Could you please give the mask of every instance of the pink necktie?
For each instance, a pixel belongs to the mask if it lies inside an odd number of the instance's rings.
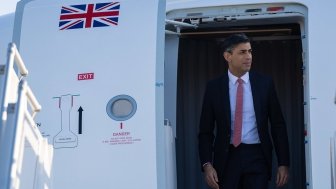
[[[234,127],[233,136],[233,140],[232,142],[235,147],[239,146],[240,142],[241,144],[242,125],[242,119],[243,101],[243,80],[240,78],[237,80],[238,84],[236,96],[236,105],[235,114]]]

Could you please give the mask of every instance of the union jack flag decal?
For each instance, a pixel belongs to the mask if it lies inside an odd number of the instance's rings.
[[[112,26],[118,25],[118,19],[119,15],[120,3],[118,2],[110,2],[106,3],[86,4],[78,5],[62,6],[60,17],[59,26],[59,30],[77,29],[84,28],[101,27]]]

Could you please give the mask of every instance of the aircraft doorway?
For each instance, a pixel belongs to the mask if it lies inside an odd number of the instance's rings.
[[[207,81],[226,73],[227,66],[223,59],[222,53],[220,49],[220,41],[230,34],[236,31],[243,31],[239,28],[226,28],[224,33],[218,34],[218,31],[224,31],[224,29],[217,29],[216,32],[207,31],[201,35],[194,35],[187,30],[181,32],[178,51],[177,92],[176,123],[177,189],[207,189],[203,176],[200,170],[200,166],[198,156],[197,141],[198,127],[203,95]],[[302,44],[299,24],[283,24],[270,26],[246,27],[244,31],[250,37],[253,50],[253,57],[252,70],[273,76],[278,96],[287,125],[289,139],[291,158],[290,176],[289,183],[283,188],[290,189],[306,189],[305,147],[304,140],[304,97],[302,65]],[[274,182],[274,172],[273,179],[269,186],[270,189],[276,188]],[[276,171],[274,166],[273,171]]]

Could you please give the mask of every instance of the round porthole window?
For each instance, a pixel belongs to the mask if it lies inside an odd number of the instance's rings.
[[[106,111],[110,118],[117,121],[124,121],[129,119],[135,114],[137,107],[135,100],[131,97],[127,95],[120,95],[113,97],[108,103],[106,107]]]

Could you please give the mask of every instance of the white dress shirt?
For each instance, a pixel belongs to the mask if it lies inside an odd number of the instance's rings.
[[[248,72],[241,77],[242,81],[243,79],[243,104],[242,127],[242,143],[249,144],[253,144],[260,143],[260,140],[258,135],[257,126],[254,108],[251,87],[249,78],[249,74]],[[229,93],[230,97],[231,119],[231,145],[232,143],[235,114],[236,100],[236,95],[238,84],[237,79],[238,81],[238,77],[234,76],[230,71],[228,71],[229,81]]]

